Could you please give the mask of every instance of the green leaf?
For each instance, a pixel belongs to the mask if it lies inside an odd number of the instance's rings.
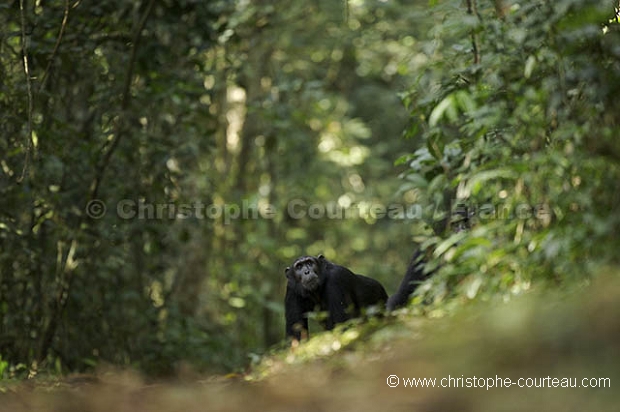
[[[530,78],[534,69],[536,62],[536,58],[532,55],[530,55],[526,61],[525,66],[524,72],[524,76],[527,80],[528,79]]]
[[[460,232],[450,236],[450,237],[443,241],[438,244],[433,253],[434,257],[439,257],[443,255],[446,251],[459,242],[465,238],[468,234],[465,232]]]
[[[513,179],[517,177],[517,174],[513,170],[505,168],[507,169],[499,169],[483,171],[475,174],[470,178],[465,187],[465,192],[474,194],[474,195],[478,193],[482,188],[482,184],[490,180],[499,179]]]
[[[447,114],[450,119],[455,118],[455,112],[456,112],[454,95],[450,94],[440,101],[435,107],[432,111],[429,117],[429,126],[435,127],[444,115]]]
[[[477,108],[476,102],[472,97],[470,93],[464,90],[460,90],[455,93],[455,97],[456,101],[463,112],[470,113],[474,112]]]

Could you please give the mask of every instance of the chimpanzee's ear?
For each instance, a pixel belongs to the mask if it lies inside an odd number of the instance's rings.
[[[323,254],[319,254],[318,257],[319,260],[324,260],[325,258]]]
[[[290,272],[290,267],[286,267],[284,272],[288,275],[289,270]]]

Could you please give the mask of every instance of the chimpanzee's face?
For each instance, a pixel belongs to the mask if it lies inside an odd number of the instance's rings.
[[[304,287],[303,288],[308,291],[312,291],[318,288],[320,284],[320,273],[319,275],[320,268],[317,259],[313,257],[301,257],[295,261],[291,270],[293,278]]]

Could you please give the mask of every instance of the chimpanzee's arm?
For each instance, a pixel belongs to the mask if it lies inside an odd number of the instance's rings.
[[[407,305],[411,294],[415,291],[419,284],[430,276],[430,273],[425,273],[424,269],[425,263],[424,255],[418,250],[414,254],[409,264],[405,275],[396,293],[389,297],[386,307],[390,311]]]
[[[308,321],[306,313],[312,310],[313,308],[312,302],[307,298],[302,297],[294,289],[294,287],[289,284],[286,291],[285,304],[286,337],[287,336],[301,341],[302,333],[308,334]]]

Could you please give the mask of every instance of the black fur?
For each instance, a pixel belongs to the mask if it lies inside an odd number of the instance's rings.
[[[407,305],[410,297],[420,283],[427,279],[432,273],[425,273],[424,269],[425,263],[425,257],[418,249],[414,254],[410,261],[405,275],[396,293],[389,297],[386,306],[387,310],[391,311]]]
[[[327,316],[322,323],[326,330],[331,330],[337,324],[359,316],[364,308],[374,305],[384,305],[388,299],[386,291],[378,281],[364,276],[355,274],[345,267],[334,264],[321,255],[317,258],[308,256],[300,257],[285,271],[287,278],[287,287],[285,301],[286,335],[299,340],[308,333],[308,324],[307,313],[316,310],[326,312]]]

